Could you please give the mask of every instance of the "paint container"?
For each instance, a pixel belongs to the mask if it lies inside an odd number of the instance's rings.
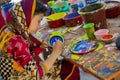
[[[105,2],[106,4],[106,8],[105,6],[106,12],[106,17],[109,18],[114,18],[120,15],[120,2],[118,1],[107,1]]]
[[[97,40],[101,40],[102,36],[108,34],[109,32],[109,30],[107,29],[100,29],[96,31],[95,32],[94,34]]]
[[[113,42],[114,37],[113,36],[112,34],[105,34],[107,35],[103,35],[101,40],[105,42],[105,43],[109,43]]]
[[[67,27],[72,27],[82,24],[82,17],[79,13],[78,15],[78,12],[74,12],[74,13],[67,14],[63,19],[64,20]]]
[[[49,27],[51,28],[55,28],[62,27],[64,24],[65,26],[65,23],[63,19],[67,14],[65,12],[62,12],[58,13],[52,14],[46,17],[46,21],[47,21]]]
[[[83,27],[89,39],[90,40],[94,40],[95,38],[94,34],[95,30],[94,27],[94,23],[87,23],[89,24],[85,24]]]
[[[107,28],[106,16],[105,9],[105,4],[101,3],[97,3],[95,4],[89,5],[81,9],[79,13],[80,13],[81,16],[82,14],[83,20],[85,23],[94,23],[95,24],[94,28],[95,26],[95,30],[102,29],[103,28]]]
[[[64,38],[62,36],[58,35],[53,35],[55,36],[51,36],[49,40],[49,44],[50,46],[54,46],[55,42],[58,40],[62,42],[64,42]]]
[[[62,12],[68,12],[69,10],[69,5],[67,1],[61,1],[63,2],[58,2],[53,5],[52,7],[53,11],[57,13]]]
[[[50,1],[47,3],[49,7],[53,7],[51,6],[55,5],[55,1]]]

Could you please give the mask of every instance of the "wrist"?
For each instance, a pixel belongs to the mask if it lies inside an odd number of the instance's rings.
[[[59,56],[61,53],[61,51],[57,51],[55,50],[54,52],[54,49],[52,53],[57,56]]]

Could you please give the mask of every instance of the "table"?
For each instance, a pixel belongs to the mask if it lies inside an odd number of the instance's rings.
[[[120,76],[119,78],[120,72],[120,61],[119,63],[120,55],[120,51],[118,50],[108,51],[106,47],[104,46],[107,44],[101,43],[103,44],[103,48],[102,48],[99,50],[94,51],[89,53],[85,55],[80,56],[79,60],[77,60],[71,59],[71,55],[73,54],[69,53],[71,54],[67,54],[67,56],[65,56],[66,59],[70,61],[74,64],[75,64],[81,68],[85,71],[91,74],[96,77],[100,80],[111,80],[115,79],[116,80],[120,80]],[[107,19],[108,29],[111,31],[109,32],[113,34],[117,32],[119,33],[120,29],[119,24],[120,26],[120,20],[119,22],[120,17],[118,17],[114,19]]]
[[[105,46],[106,44],[102,42],[98,42],[102,45],[102,48],[99,48],[99,49],[89,53],[85,55],[80,55],[80,56],[79,60],[75,60],[71,58],[71,54],[72,55],[69,51],[68,46],[65,46],[65,51],[64,49],[63,55],[65,58],[66,59],[70,61],[74,64],[75,64],[79,67],[83,69],[85,71],[91,74],[96,77],[100,80],[111,80],[115,79],[116,80],[120,80],[119,76],[120,74],[120,51],[118,50],[108,51],[106,47]],[[63,44],[68,45],[70,44],[68,43],[71,43],[78,39],[80,38],[78,37],[82,38],[80,36],[84,35],[85,32],[84,31],[82,28],[80,28],[76,30],[71,32],[68,32],[62,36],[65,38],[65,43]],[[116,32],[120,33],[120,16],[116,17],[118,18],[111,19],[107,19],[108,28],[112,34],[116,33]],[[66,29],[66,27],[57,28],[55,29],[51,29],[47,27],[41,30],[42,34],[44,34],[44,39],[49,35],[47,34],[45,35],[44,33],[48,32],[48,34],[51,30],[55,31],[60,30],[62,31]]]

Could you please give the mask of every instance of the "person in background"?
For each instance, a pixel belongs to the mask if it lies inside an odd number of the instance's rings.
[[[10,0],[0,0],[0,4],[2,5],[2,4],[12,1]]]
[[[52,66],[56,60],[58,56],[62,53],[63,47],[63,43],[60,41],[59,40],[54,44],[53,49],[50,56],[44,61],[40,60],[39,55],[40,53],[41,55],[43,51],[44,52],[45,49],[41,47],[43,45],[41,41],[32,36],[33,33],[37,31],[40,27],[40,22],[42,19],[47,9],[39,0],[22,0],[22,1],[15,4],[12,8],[12,10],[10,10],[11,16],[8,17],[12,17],[11,21],[7,22],[6,25],[1,28],[0,33],[0,72],[0,77],[4,80],[43,80],[45,75]]]

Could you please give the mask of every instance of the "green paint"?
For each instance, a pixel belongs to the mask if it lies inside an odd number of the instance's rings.
[[[95,23],[88,23],[83,26],[83,27],[89,39],[90,40],[94,40],[95,38],[94,31],[95,33],[94,24]]]

